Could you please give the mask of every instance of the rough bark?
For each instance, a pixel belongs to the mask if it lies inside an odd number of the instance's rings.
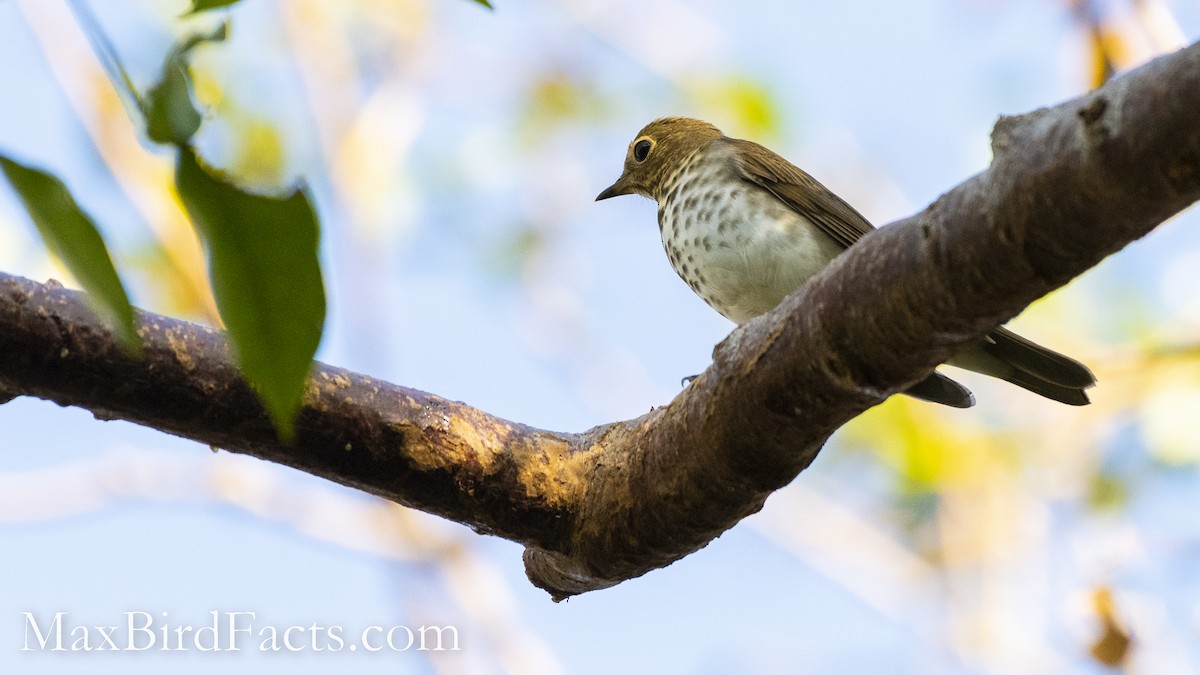
[[[1194,45],[1129,73],[1074,101],[999,121],[993,133],[994,160],[990,168],[947,193],[920,214],[872,233],[771,312],[741,327],[714,349],[714,364],[670,404],[637,419],[608,424],[580,434],[546,432],[493,417],[468,406],[331,367],[316,365],[292,446],[278,444],[263,411],[236,372],[221,333],[165,317],[141,313],[142,354],[124,354],[75,292],[0,274],[0,393],[35,396],[92,410],[100,419],[126,419],[207,444],[272,460],[523,543],[529,579],[558,599],[618,583],[679,559],[701,547],[762,505],[767,496],[806,469],[828,436],[849,419],[926,376],[937,363],[1200,198],[1200,45]]]

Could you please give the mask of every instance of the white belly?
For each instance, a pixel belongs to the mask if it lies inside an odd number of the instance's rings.
[[[744,183],[722,193],[717,203],[734,204],[729,208],[674,208],[675,202],[688,203],[688,197],[706,193],[698,187],[706,182],[701,175],[694,183],[682,180],[673,197],[659,211],[663,242],[674,269],[709,305],[731,320],[739,324],[768,311],[822,268],[843,249],[804,217],[787,207],[766,190]],[[702,197],[692,201],[693,206],[708,204]]]

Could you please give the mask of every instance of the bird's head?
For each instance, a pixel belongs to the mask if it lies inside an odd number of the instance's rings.
[[[622,174],[613,184],[598,195],[597,201],[620,195],[639,194],[660,201],[664,194],[667,180],[675,168],[695,151],[722,137],[722,133],[714,126],[704,121],[681,117],[667,117],[655,120],[644,127],[629,145]]]

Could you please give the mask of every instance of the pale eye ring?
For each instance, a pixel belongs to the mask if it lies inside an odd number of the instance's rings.
[[[635,142],[632,153],[634,160],[638,162],[643,162],[647,157],[652,147],[651,140],[643,139]]]

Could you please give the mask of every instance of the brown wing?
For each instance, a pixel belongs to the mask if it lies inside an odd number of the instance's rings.
[[[758,144],[748,141],[736,139],[727,139],[734,147],[737,167],[743,178],[768,190],[791,208],[807,218],[829,236],[847,249],[860,238],[873,229],[870,223],[851,206],[808,174],[773,152]]]
[[[748,141],[731,139],[738,170],[744,179],[768,190],[792,209],[807,218],[841,246],[848,248],[873,229],[870,223],[852,207],[807,173],[760,145]],[[970,408],[975,402],[972,393],[956,381],[935,372],[903,393],[917,398],[959,408]]]

